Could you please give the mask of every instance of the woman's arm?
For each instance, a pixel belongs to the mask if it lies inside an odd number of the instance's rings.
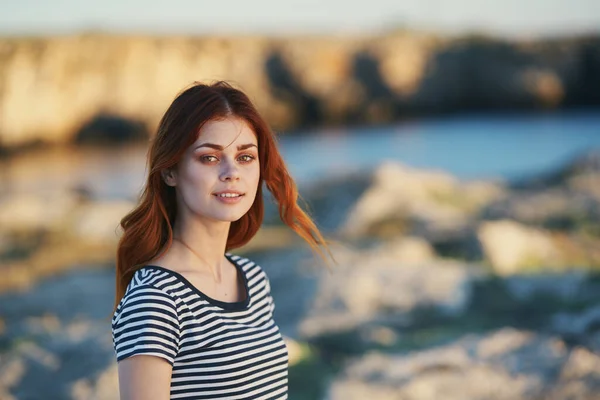
[[[113,342],[118,364],[119,391],[122,400],[168,400],[170,396],[170,390],[172,367],[179,350],[180,331],[178,311],[175,298],[168,292],[147,283],[139,282],[144,277],[140,275],[136,286],[132,286],[126,293],[114,314],[112,321],[112,330]]]
[[[170,397],[170,384],[172,371],[172,367],[166,359],[160,357],[149,355],[136,355],[122,360],[118,364],[118,371],[120,398],[122,400],[168,400]]]

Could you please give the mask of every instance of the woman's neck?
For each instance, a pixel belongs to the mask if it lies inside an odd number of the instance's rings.
[[[194,269],[208,269],[211,273],[217,282],[221,282],[222,270],[225,261],[224,256],[226,247],[230,223],[219,223],[212,226],[208,226],[204,224],[195,224],[193,227],[185,224],[176,225],[174,229],[173,236],[174,244],[178,245],[179,249],[200,263],[199,267]],[[192,261],[191,265],[199,265]]]

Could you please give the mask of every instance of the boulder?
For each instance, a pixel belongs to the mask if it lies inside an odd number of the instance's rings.
[[[454,231],[463,229],[482,206],[504,195],[504,191],[501,185],[491,182],[477,182],[461,183],[453,176],[441,171],[420,170],[394,162],[385,162],[374,171],[371,185],[355,203],[341,232],[348,237],[358,237],[370,235],[383,236],[390,236],[402,231],[410,231],[412,226],[417,226],[421,232]],[[390,229],[390,225],[398,226],[396,230]]]
[[[373,257],[391,260],[403,265],[416,265],[430,263],[436,259],[436,254],[434,249],[431,244],[422,238],[406,236],[404,237],[396,237],[382,243],[367,253],[367,257]]]
[[[482,335],[470,335],[441,346],[421,351],[415,351],[404,354],[386,354],[374,352],[362,356],[349,363],[329,388],[328,398],[349,400],[371,398],[388,399],[432,400],[442,398],[449,400],[477,399],[510,400],[520,398],[539,398],[593,400],[600,383],[600,357],[584,349],[569,350],[562,341],[554,337],[506,328]],[[558,396],[571,393],[569,397]]]
[[[544,267],[551,267],[558,268],[587,266],[594,265],[599,261],[597,252],[588,241],[579,241],[564,234],[527,226],[510,220],[482,222],[477,231],[477,236],[486,258],[496,273],[504,276],[514,274],[525,269]]]
[[[412,314],[422,308],[431,308],[443,314],[450,315],[460,314],[469,303],[472,282],[482,274],[475,269],[455,262],[430,259],[431,251],[423,242],[413,239],[413,244],[405,244],[406,250],[397,249],[399,257],[385,248],[391,244],[384,245],[376,250],[361,252],[348,248],[335,248],[334,255],[339,264],[331,273],[322,275],[316,295],[309,311],[299,327],[300,334],[305,337],[312,337],[331,332],[350,330],[366,323],[388,319],[405,323],[411,319]],[[413,250],[407,250],[413,245]]]

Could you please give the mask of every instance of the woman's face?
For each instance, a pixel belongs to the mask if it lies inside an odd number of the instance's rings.
[[[206,122],[200,131],[197,139],[186,151],[181,160],[171,173],[167,173],[165,177],[166,183],[177,188],[178,215],[182,217],[200,217],[215,221],[225,221],[232,222],[241,218],[251,207],[255,199],[259,181],[260,173],[256,135],[244,120],[234,117],[225,119]]]

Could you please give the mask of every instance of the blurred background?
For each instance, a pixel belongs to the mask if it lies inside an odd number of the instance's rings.
[[[274,206],[269,203],[263,228],[251,243],[235,252],[257,261],[269,274],[277,307],[275,317],[287,341],[290,354],[290,399],[508,399],[600,399],[600,48],[600,2],[593,0],[423,0],[351,2],[332,0],[233,2],[108,0],[101,2],[0,1],[0,399],[118,399],[117,374],[110,328],[114,295],[114,262],[119,220],[135,205],[144,180],[146,151],[161,116],[177,93],[192,82],[225,79],[246,91],[278,134],[280,148],[298,185],[306,207],[329,239],[338,264],[330,272],[279,220]]]

